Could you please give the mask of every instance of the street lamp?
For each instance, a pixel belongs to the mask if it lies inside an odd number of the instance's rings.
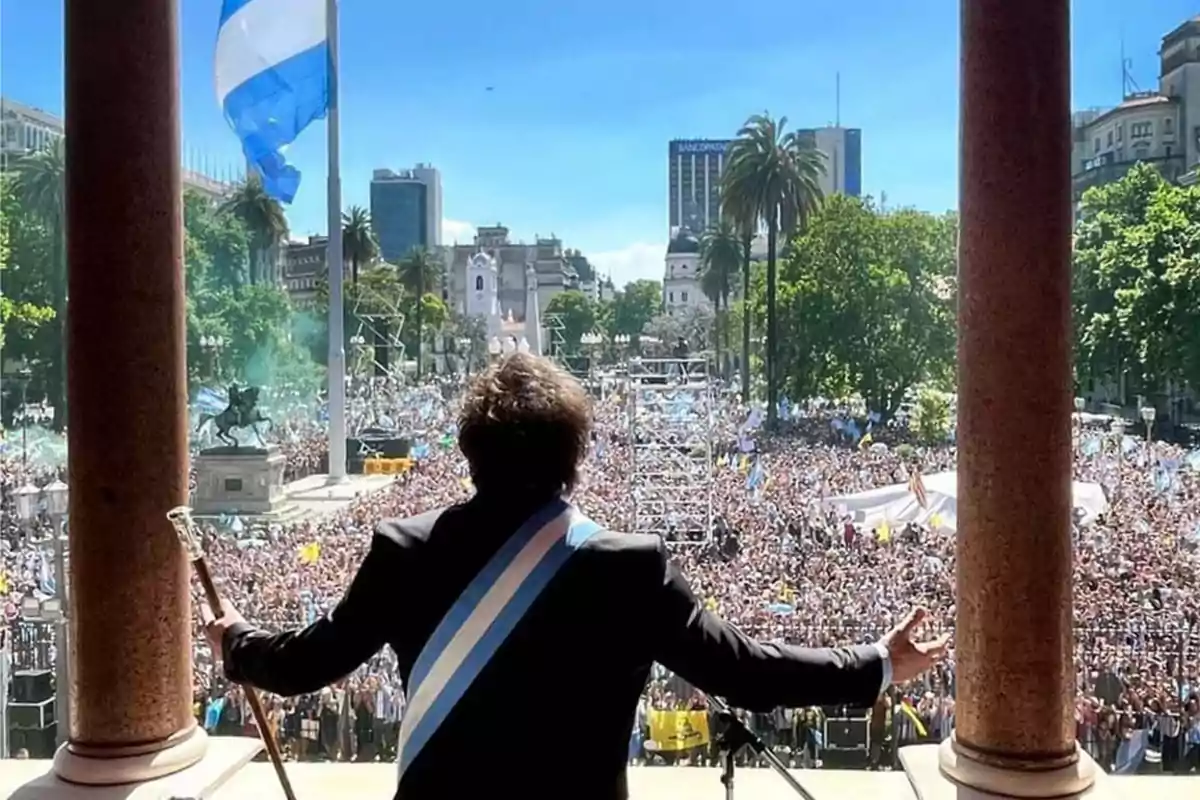
[[[217,334],[202,334],[199,338],[199,345],[209,360],[210,368],[214,377],[218,377],[219,373],[219,353],[225,345],[225,341],[223,337]]]
[[[40,490],[35,486],[28,484],[17,489],[13,493],[13,497],[17,519],[24,524],[32,521],[36,515],[37,501],[40,495]]]
[[[22,434],[22,474],[27,474],[27,431],[30,418],[28,411],[27,394],[29,384],[32,378],[32,373],[27,363],[21,361],[16,364],[15,368],[10,366],[5,370],[10,372],[4,377],[15,382],[20,390],[21,406],[18,414],[14,414],[14,420],[20,419]]]
[[[67,484],[57,479],[43,489],[46,496],[47,504],[47,510],[51,517],[61,516],[65,516],[68,510],[69,498],[69,490]]]
[[[1146,442],[1149,443],[1151,441],[1152,429],[1156,416],[1156,411],[1155,407],[1147,405],[1140,409],[1140,416],[1145,424],[1146,434]]]
[[[464,336],[458,338],[456,343],[459,354],[462,360],[464,374],[469,376],[471,368],[471,357],[473,354],[473,339]]]

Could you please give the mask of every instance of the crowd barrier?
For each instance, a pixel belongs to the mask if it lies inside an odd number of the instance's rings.
[[[1182,724],[1176,736],[1163,736],[1160,720],[1148,713],[1120,713],[1121,708],[1132,705],[1148,708],[1151,701],[1169,691],[1192,691],[1189,685],[1200,670],[1200,631],[1140,620],[1133,627],[1081,626],[1075,629],[1079,705],[1098,710],[1078,721],[1078,741],[1104,769],[1119,773],[1180,772],[1200,769],[1200,726],[1190,735]],[[888,705],[882,721],[869,719],[865,709],[830,708],[744,715],[744,722],[793,765],[856,768],[893,765],[900,746],[940,741],[952,731],[955,681],[952,661],[901,690],[902,703]],[[280,718],[278,733],[290,758],[309,760],[372,760],[393,758],[397,720],[376,719],[369,700],[358,708],[347,702],[332,710],[322,707],[318,696],[308,695]],[[641,729],[630,739],[630,760],[651,764],[709,764],[715,757],[712,744],[713,725],[700,696],[684,679],[656,665],[648,684]],[[10,621],[6,632],[12,671],[54,668],[54,625],[17,618]],[[200,699],[201,722],[220,735],[255,735],[248,714],[237,711],[235,703],[225,703],[225,686]],[[792,638],[795,644],[822,646],[876,640],[883,632],[857,625],[798,625]],[[387,670],[376,665],[374,674],[387,680]],[[751,766],[756,760],[746,754],[742,761]],[[359,720],[360,714],[370,717],[370,725]]]

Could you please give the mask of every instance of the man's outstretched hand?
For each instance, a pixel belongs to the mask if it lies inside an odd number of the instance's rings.
[[[882,639],[881,643],[888,651],[892,666],[892,683],[897,684],[907,683],[923,674],[944,657],[947,652],[950,636],[946,634],[931,640],[916,642],[912,640],[913,634],[925,619],[928,612],[923,608],[915,608],[897,626]]]

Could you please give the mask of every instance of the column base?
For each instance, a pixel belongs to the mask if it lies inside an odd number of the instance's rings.
[[[1113,796],[1105,775],[1086,752],[1080,749],[1078,762],[1058,769],[1034,772],[1004,769],[978,763],[962,756],[954,749],[951,738],[938,745],[923,745],[900,748],[899,758],[918,800],[991,800],[995,798],[1030,800],[1072,799],[1104,800]]]
[[[9,785],[7,781],[0,781],[0,796],[34,800],[110,800],[116,796],[116,783],[96,783],[98,777],[126,777],[119,790],[120,800],[186,800],[209,797],[261,751],[262,745],[258,739],[235,737],[208,738],[201,730],[201,736],[188,738],[193,754],[197,742],[202,756],[188,763],[180,754],[171,754],[169,758],[155,758],[164,752],[140,757],[141,761],[135,764],[136,756],[113,759],[124,764],[97,764],[105,759],[90,758],[70,753],[65,746],[58,751],[52,769],[45,770],[45,762],[22,762],[32,767],[40,763],[44,772],[32,774],[22,771],[23,778],[12,775],[20,785]],[[66,780],[62,776],[68,769],[74,780]],[[164,771],[169,763],[176,766],[170,773]],[[91,785],[80,782],[91,779]]]
[[[63,781],[88,786],[106,786],[151,781],[186,769],[200,762],[205,757],[208,738],[204,730],[196,725],[164,742],[124,748],[94,748],[78,743],[69,742],[59,747],[55,754],[53,765],[54,774]]]

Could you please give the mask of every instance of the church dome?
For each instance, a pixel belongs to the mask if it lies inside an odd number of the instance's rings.
[[[669,244],[667,254],[696,254],[700,252],[700,241],[686,228],[681,228]]]

